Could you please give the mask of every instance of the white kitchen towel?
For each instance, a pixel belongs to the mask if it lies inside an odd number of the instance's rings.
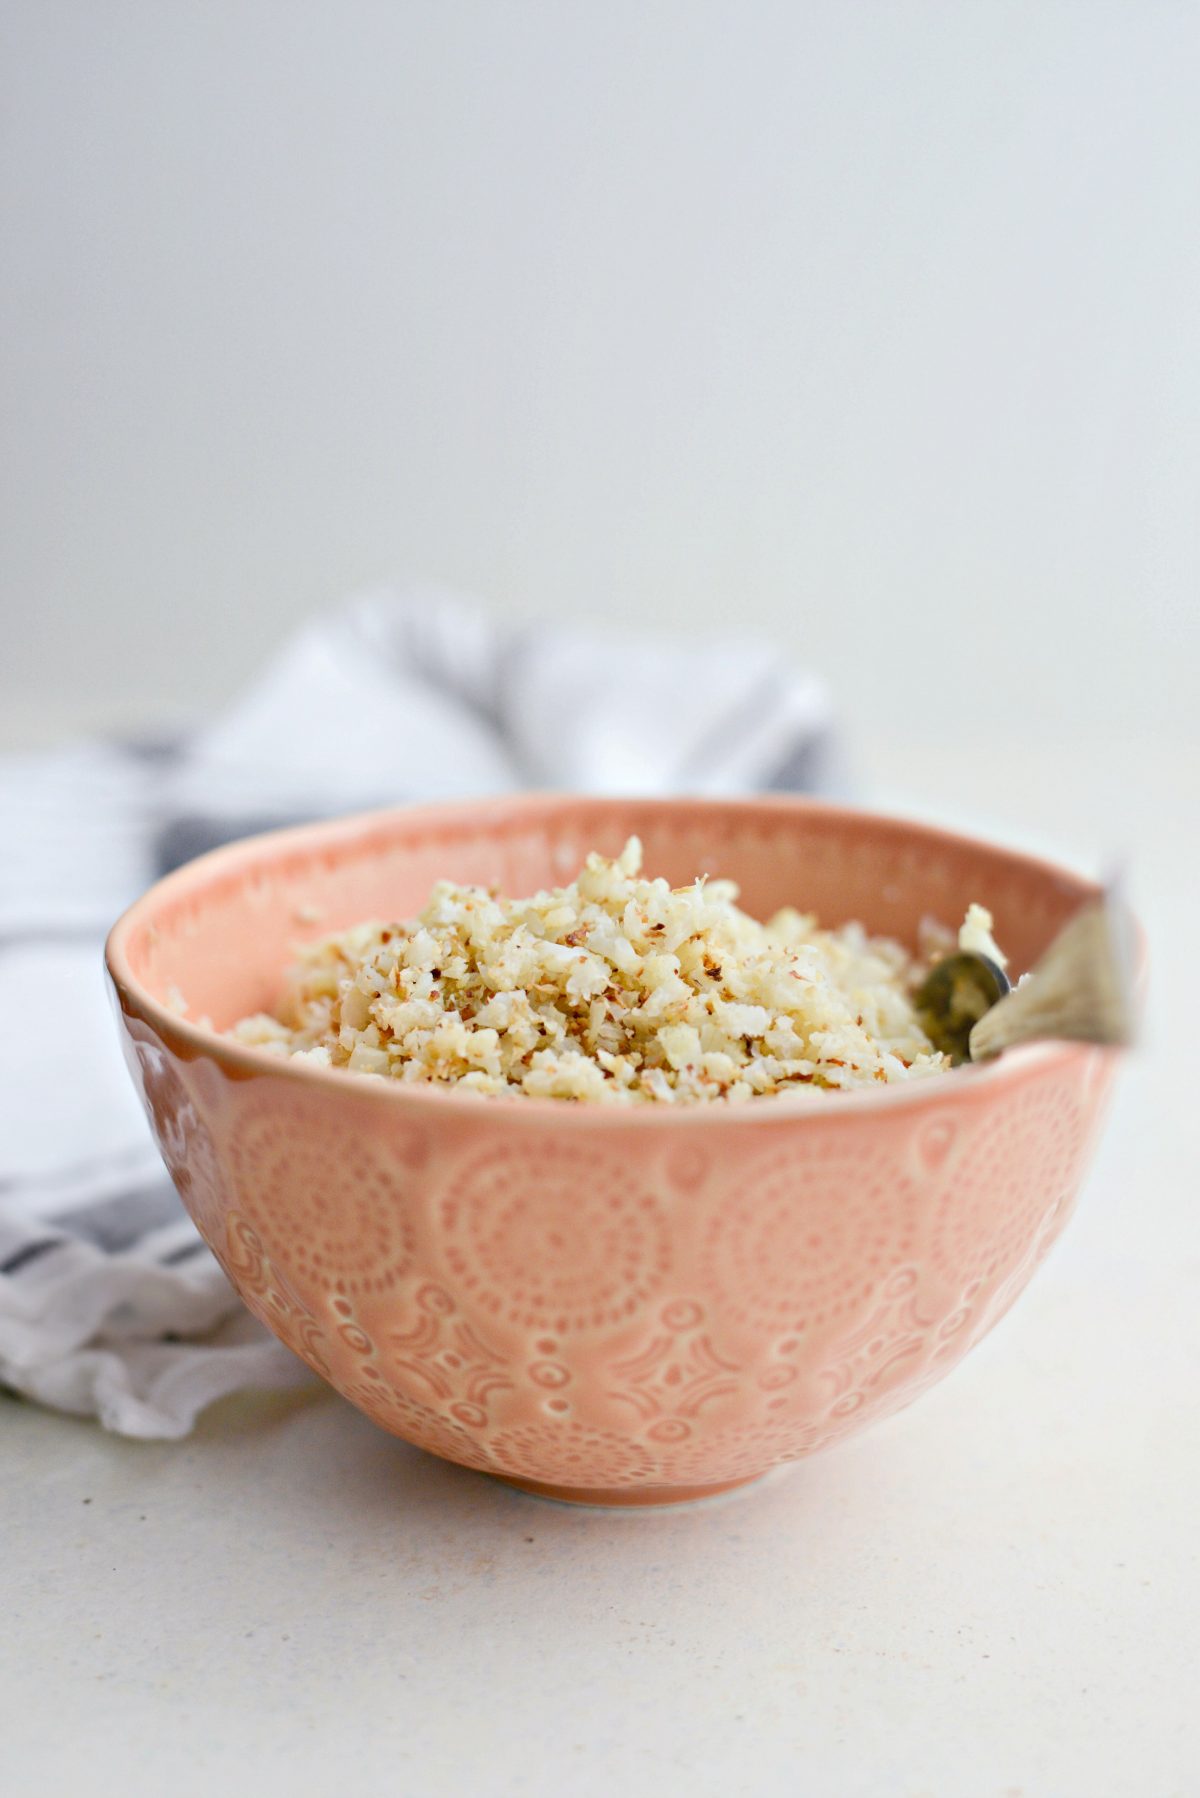
[[[439,590],[374,591],[303,630],[224,716],[170,743],[77,744],[53,753],[0,759],[0,1328],[0,1385],[136,1437],[181,1437],[204,1405],[232,1390],[308,1379],[307,1369],[245,1314],[167,1180],[120,1056],[101,966],[102,939],[115,916],[159,874],[213,845],[270,825],[401,802],[531,788],[636,793],[838,790],[839,749],[827,696],[816,678],[789,669],[772,647],[750,642],[638,642],[556,626],[501,627],[480,606]]]

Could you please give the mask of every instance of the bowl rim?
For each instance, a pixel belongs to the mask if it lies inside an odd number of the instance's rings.
[[[165,897],[187,889],[214,871],[252,864],[268,849],[339,843],[400,819],[450,820],[486,804],[510,815],[562,806],[585,810],[618,806],[821,816],[915,833],[926,842],[1002,855],[1031,872],[1072,888],[1082,902],[1103,892],[1099,884],[1069,867],[986,838],[898,813],[848,805],[803,794],[693,796],[589,793],[538,790],[388,806],[259,832],[202,853],[157,880],[115,920],[105,941],[104,960],[121,1012],[141,1018],[167,1046],[191,1059],[206,1058],[234,1079],[269,1075],[367,1102],[401,1106],[411,1113],[548,1123],[572,1129],[606,1124],[644,1128],[757,1128],[916,1105],[942,1105],[1023,1083],[1090,1053],[1112,1054],[1089,1045],[1058,1040],[1021,1046],[988,1063],[955,1069],[951,1091],[940,1077],[839,1091],[830,1103],[828,1095],[809,1091],[773,1095],[770,1104],[655,1106],[587,1104],[521,1094],[493,1095],[465,1092],[452,1085],[363,1078],[237,1042],[213,1028],[196,1023],[154,998],[129,967],[128,942]]]

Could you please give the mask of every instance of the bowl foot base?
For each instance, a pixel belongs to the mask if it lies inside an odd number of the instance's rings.
[[[754,1483],[761,1475],[752,1475],[713,1484],[612,1488],[594,1488],[563,1486],[503,1475],[492,1474],[499,1482],[531,1495],[571,1504],[612,1508],[640,1508],[701,1501]]]

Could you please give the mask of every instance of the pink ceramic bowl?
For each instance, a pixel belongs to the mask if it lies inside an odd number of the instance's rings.
[[[787,902],[910,940],[926,912],[953,923],[975,897],[989,904],[1018,971],[1026,967],[1092,888],[1062,869],[935,829],[802,800],[671,801],[526,797],[401,810],[270,834],[207,855],[154,886],[115,926],[106,950],[127,1056],[164,1157],[190,1214],[249,1308],[316,1371],[381,1426],[436,1454],[544,1494],[603,1503],[658,1503],[723,1490],[839,1440],[912,1400],[951,1369],[1014,1301],[1068,1218],[1089,1157],[1114,1069],[1110,1053],[1072,1044],[1029,1047],[990,1065],[899,1087],[718,1108],[611,1110],[378,1081],[272,1057],[176,1015],[172,989],[219,1029],[275,1000],[293,944],[369,917],[411,914],[437,877],[496,884],[515,895],[570,878],[588,849],[616,852],[632,830],[644,839],[648,869],[680,884],[702,870],[736,877],[747,908],[760,916]]]

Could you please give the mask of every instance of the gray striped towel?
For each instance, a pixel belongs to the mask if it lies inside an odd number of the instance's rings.
[[[818,681],[789,670],[769,647],[747,642],[632,643],[556,627],[501,628],[477,605],[437,590],[375,591],[305,628],[225,716],[173,741],[121,745],[90,743],[0,760],[0,1295],[0,1384],[50,1406],[99,1418],[111,1430],[137,1437],[181,1437],[204,1405],[232,1390],[306,1380],[308,1371],[246,1315],[182,1209],[155,1150],[117,1048],[101,967],[101,942],[114,917],[161,872],[216,844],[278,823],[399,802],[537,787],[583,791],[730,793],[761,790],[837,790],[838,748],[828,702]]]

